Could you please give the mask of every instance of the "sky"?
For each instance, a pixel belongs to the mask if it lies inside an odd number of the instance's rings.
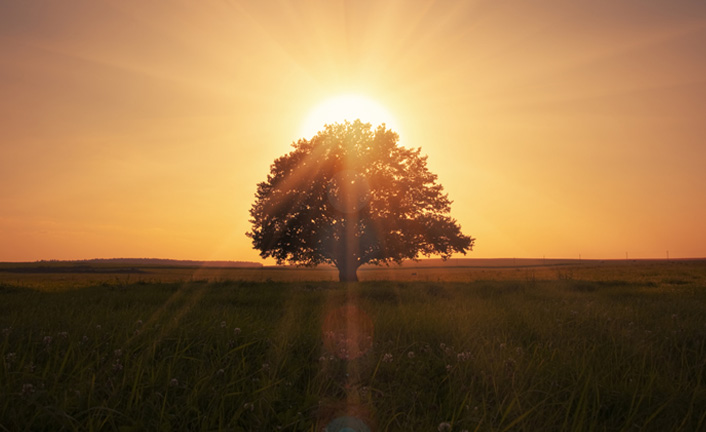
[[[0,261],[129,257],[261,261],[245,234],[257,183],[265,180],[271,163],[291,150],[291,143],[302,137],[303,125],[321,103],[343,94],[360,95],[385,108],[405,147],[419,147],[453,202],[451,212],[464,233],[478,239],[469,257],[625,258],[706,257],[706,2],[686,0],[599,0],[375,1],[62,1],[0,1]]]

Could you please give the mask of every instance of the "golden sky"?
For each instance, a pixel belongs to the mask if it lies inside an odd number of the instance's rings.
[[[328,1],[0,1],[0,261],[137,257],[188,259],[260,260],[245,233],[257,183],[264,180],[274,159],[290,151],[310,113],[323,101],[342,94],[361,95],[379,104],[392,115],[403,146],[420,147],[453,201],[452,212],[465,233],[478,239],[470,257],[537,257],[630,258],[706,257],[706,2],[686,0],[646,0]]]

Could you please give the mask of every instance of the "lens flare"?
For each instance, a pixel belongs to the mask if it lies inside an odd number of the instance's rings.
[[[373,341],[373,323],[366,313],[353,305],[349,304],[330,311],[325,318],[322,326],[324,347],[330,353],[342,359],[351,360],[361,357],[372,347]]]
[[[366,424],[361,420],[355,417],[345,416],[343,417],[339,417],[333,420],[326,426],[325,431],[328,432],[370,432],[370,430]]]

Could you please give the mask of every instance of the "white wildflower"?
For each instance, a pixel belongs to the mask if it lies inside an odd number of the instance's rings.
[[[443,422],[439,424],[438,429],[439,432],[446,432],[451,431],[451,424],[447,422]]]
[[[472,354],[469,352],[462,352],[457,354],[457,360],[460,362],[464,362],[468,360],[473,358]]]
[[[35,389],[33,384],[29,383],[25,383],[22,387],[21,395],[26,396],[31,394],[35,392]]]

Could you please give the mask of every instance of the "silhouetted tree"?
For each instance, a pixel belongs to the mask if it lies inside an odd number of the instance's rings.
[[[328,262],[338,268],[340,281],[357,281],[357,269],[364,263],[388,263],[437,254],[446,259],[453,253],[471,251],[475,239],[462,234],[456,221],[448,215],[451,202],[426,165],[427,156],[420,156],[420,149],[407,149],[398,145],[398,134],[381,126],[373,131],[370,124],[357,121],[327,126],[310,140],[302,139],[293,144],[294,150],[274,161],[266,181],[258,184],[255,202],[250,210],[252,229],[248,234],[263,258],[274,257],[280,264],[286,261],[299,265],[312,266]]]

